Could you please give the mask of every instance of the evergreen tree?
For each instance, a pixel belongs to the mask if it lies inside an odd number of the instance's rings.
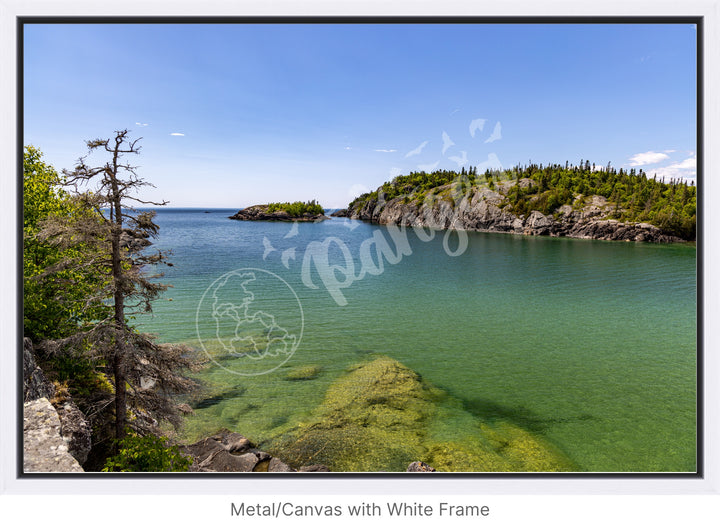
[[[105,359],[113,376],[114,390],[114,433],[118,440],[124,438],[129,409],[133,414],[133,427],[140,431],[152,431],[154,419],[164,419],[176,424],[181,417],[173,401],[173,395],[190,391],[195,384],[182,373],[196,364],[184,346],[156,344],[151,336],[140,333],[128,324],[128,317],[132,312],[151,312],[151,303],[167,286],[154,282],[158,275],[151,275],[152,268],[165,262],[167,252],[148,253],[144,251],[160,228],[153,222],[154,212],[134,210],[127,202],[156,205],[166,204],[140,199],[136,194],[138,189],[149,184],[136,174],[137,168],[124,161],[126,156],[139,154],[138,140],[129,140],[127,130],[116,131],[114,138],[87,141],[88,154],[80,158],[73,171],[64,171],[67,185],[74,186],[78,201],[97,214],[94,220],[70,220],[61,216],[51,217],[41,232],[45,240],[64,249],[76,242],[103,242],[94,254],[66,261],[65,266],[81,274],[102,273],[108,281],[93,296],[95,302],[109,301],[110,315],[95,322],[91,328],[54,344],[56,349],[71,347],[82,349],[90,359]],[[104,154],[109,160],[96,166],[88,164],[88,156]]]

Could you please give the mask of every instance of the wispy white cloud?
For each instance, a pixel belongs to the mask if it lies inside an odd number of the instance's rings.
[[[448,134],[444,131],[443,130],[442,137],[443,143],[442,154],[444,155],[447,150],[448,149],[455,144],[450,138]]]
[[[498,120],[495,125],[492,134],[486,139],[484,143],[491,143],[498,140],[502,139],[501,130],[501,124]]]
[[[150,124],[146,123],[135,122],[135,125],[142,127],[145,127],[149,125]]]
[[[640,153],[633,155],[630,159],[630,166],[636,166],[656,164],[670,157],[666,153],[660,152],[649,151],[647,152]]]
[[[469,126],[469,130],[471,137],[475,138],[475,132],[478,131],[482,132],[487,119],[479,118],[471,121]]]
[[[458,108],[454,109],[450,114],[450,116],[451,116],[455,114],[461,110]]]
[[[351,150],[353,149],[349,146],[345,146],[345,148],[343,149],[347,150]]]
[[[375,149],[374,151],[379,152],[390,153],[395,152],[398,150],[394,149]]]
[[[692,156],[681,161],[673,163],[665,167],[649,170],[645,172],[649,175],[655,175],[659,179],[664,177],[667,180],[671,179],[687,181],[695,180],[697,175],[696,162],[696,157]]]
[[[429,142],[428,141],[424,141],[418,146],[414,149],[408,152],[405,156],[407,158],[416,155],[420,154],[424,148]]]
[[[185,136],[185,134],[183,133],[173,132],[175,133],[170,133],[170,136]]]
[[[398,167],[392,167],[389,172],[389,178],[393,178],[397,176],[402,175],[403,171],[403,169]]]

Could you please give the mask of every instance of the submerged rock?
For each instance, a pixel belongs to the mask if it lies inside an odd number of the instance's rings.
[[[406,471],[407,464],[422,460],[422,465],[442,471],[562,471],[575,469],[573,463],[547,441],[508,423],[500,423],[492,426],[472,417],[459,401],[427,383],[411,369],[388,357],[380,357],[372,361],[357,365],[330,386],[322,403],[307,422],[289,430],[271,442],[268,450],[292,466],[324,463],[337,471]],[[453,420],[461,416],[477,427],[471,435],[456,435],[453,431]]]
[[[194,410],[193,409],[190,405],[185,403],[180,403],[177,407],[180,412],[185,416],[194,414]]]
[[[322,370],[321,366],[315,365],[306,366],[296,367],[288,370],[284,377],[285,380],[292,381],[299,381],[310,380],[314,379],[318,377]]]
[[[188,410],[191,414],[194,410],[201,410],[215,405],[227,400],[242,396],[247,390],[239,384],[234,386],[218,390],[210,396],[199,397],[190,404],[181,404],[181,406],[187,406],[187,408],[183,407],[181,410],[185,415]]]

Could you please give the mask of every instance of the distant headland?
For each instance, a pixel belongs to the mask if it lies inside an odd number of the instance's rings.
[[[679,180],[664,181],[647,177],[643,171],[596,167],[582,161],[580,167],[564,164],[517,166],[509,171],[486,171],[480,174],[474,167],[460,172],[441,170],[430,173],[420,172],[399,176],[375,190],[355,198],[345,211],[337,215],[383,224],[429,227],[439,229],[456,229],[536,235],[561,236],[586,239],[641,241],[667,243],[696,240],[696,187]]]

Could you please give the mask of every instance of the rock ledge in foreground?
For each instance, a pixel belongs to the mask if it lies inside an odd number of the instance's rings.
[[[85,472],[77,460],[69,454],[66,442],[60,434],[61,427],[60,419],[56,410],[45,397],[24,404],[23,465],[24,472]]]

